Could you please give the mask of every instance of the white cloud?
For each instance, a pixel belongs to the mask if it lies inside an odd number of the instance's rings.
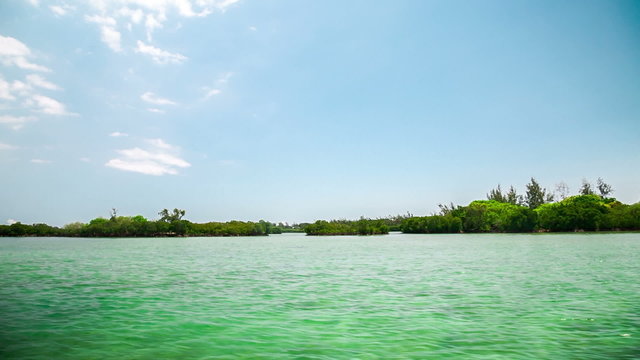
[[[233,72],[223,72],[216,81],[219,84],[224,84],[228,83],[228,82],[234,74]]]
[[[159,97],[154,94],[155,93],[149,92],[147,92],[141,95],[141,99],[146,102],[157,105],[177,105],[177,103],[171,100],[164,98]]]
[[[25,123],[37,120],[35,117],[25,116],[0,115],[0,124],[3,124],[14,130],[18,130],[22,128]]]
[[[55,5],[51,6],[49,6],[50,10],[55,14],[59,16],[63,16],[68,12],[63,7]]]
[[[251,26],[250,25],[249,30],[253,31],[257,31],[257,27],[253,26]]]
[[[153,31],[157,28],[161,28],[162,27],[162,23],[161,22],[164,18],[164,16],[157,16],[157,17],[152,14],[148,14],[146,17],[145,25],[146,31],[147,41],[152,41],[152,35]]]
[[[177,53],[172,53],[146,44],[138,39],[137,43],[137,47],[135,51],[142,54],[149,55],[153,61],[159,64],[166,64],[171,63],[178,64],[182,63],[188,59],[188,58],[181,54]]]
[[[3,143],[0,142],[0,151],[3,150],[13,150],[17,148],[15,146]]]
[[[217,95],[221,93],[221,90],[217,89],[213,89],[206,87],[202,88],[205,92],[204,100],[208,99],[213,96]]]
[[[161,139],[159,138],[155,138],[157,139],[147,139],[146,142],[153,146],[161,149],[170,150],[178,150],[178,148],[165,142]]]
[[[146,150],[138,147],[128,149],[118,150],[119,157],[110,160],[104,165],[120,170],[158,176],[167,174],[174,175],[178,174],[179,169],[190,167],[192,165],[178,156],[179,148],[169,144],[161,139],[149,139],[145,141],[149,146]]]
[[[12,225],[18,222],[19,221],[17,221],[14,219],[9,219],[5,222],[9,225]]]
[[[115,18],[107,16],[94,15],[92,16],[85,16],[86,21],[100,25],[101,36],[101,40],[110,48],[115,52],[122,52],[121,39],[121,33],[116,30],[117,23]]]
[[[113,51],[118,52],[122,52],[121,41],[121,35],[118,31],[111,27],[105,26],[101,26],[101,40],[110,47]]]
[[[15,100],[15,96],[12,95],[12,91],[13,89],[12,84],[6,81],[1,77],[0,78],[0,99],[9,100]]]
[[[88,22],[95,23],[100,25],[111,26],[115,27],[117,24],[115,18],[107,16],[94,15],[90,16],[86,15],[84,19]]]
[[[218,9],[224,12],[226,9],[228,7],[240,1],[238,0],[220,0],[222,1],[217,1],[215,5]]]
[[[211,87],[205,86],[201,88],[204,93],[203,100],[206,100],[214,96],[221,94],[222,92],[221,88],[223,88],[229,81],[234,74],[233,72],[224,72],[219,75],[215,82],[217,86],[215,87]]]
[[[114,137],[126,137],[129,135],[126,133],[119,132],[115,131],[117,132],[113,132],[109,134],[109,136]]]
[[[48,81],[44,78],[39,75],[35,74],[31,74],[26,76],[27,83],[34,86],[50,90],[60,90],[61,88],[55,84]]]
[[[161,114],[164,114],[165,112],[164,110],[155,108],[148,108],[147,110],[150,112]]]
[[[31,99],[39,109],[39,111],[45,114],[54,115],[75,115],[75,114],[67,112],[65,105],[56,100],[46,96],[36,94],[31,97]],[[31,100],[26,103],[30,104]]]
[[[133,23],[138,24],[139,24],[144,16],[144,14],[142,10],[138,9],[132,10],[133,9],[126,7],[122,8],[118,10],[118,15],[125,17],[128,17]]]
[[[38,164],[48,164],[52,162],[50,160],[38,159],[33,159],[32,158],[31,163]]]
[[[77,115],[67,111],[65,105],[55,99],[35,93],[37,87],[48,90],[60,90],[60,87],[41,76],[36,74],[30,74],[26,76],[25,81],[15,80],[12,82],[5,81],[0,75],[0,100],[17,101],[9,108],[36,111],[46,114],[53,115]],[[25,123],[37,120],[35,117],[29,116],[2,115],[0,118],[0,124],[4,124],[12,129],[17,130],[23,127]]]
[[[82,157],[78,159],[81,161],[84,162],[91,162],[91,159],[87,157]]]
[[[14,38],[0,35],[0,61],[6,66],[16,66],[23,69],[28,70],[47,72],[51,70],[46,67],[29,62],[28,58],[32,56],[31,51],[25,44]]]
[[[49,6],[49,9],[57,16],[62,16],[66,15],[69,11],[71,11],[75,10],[75,8],[71,6],[65,4],[63,5],[55,5]]]

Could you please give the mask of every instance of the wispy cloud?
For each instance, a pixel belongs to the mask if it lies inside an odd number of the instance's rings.
[[[181,64],[189,58],[181,54],[177,53],[173,53],[157,48],[151,45],[147,45],[138,39],[137,44],[136,52],[147,55],[151,57],[153,61],[159,64]]]
[[[32,101],[39,110],[42,113],[50,115],[78,115],[67,111],[65,105],[58,101],[49,97],[41,95],[36,94],[31,97],[31,99],[27,101],[27,105]]]
[[[29,162],[36,164],[47,164],[52,163],[50,162],[52,161],[43,159],[39,159],[35,158],[37,159],[31,159],[31,161]]]
[[[0,78],[0,99],[7,100],[15,100],[15,97],[12,93],[12,84],[6,81],[1,77]]]
[[[163,114],[165,113],[165,111],[161,109],[155,108],[148,108],[147,110],[150,112],[154,113]]]
[[[26,76],[27,83],[34,86],[49,90],[60,90],[61,88],[55,84],[46,80],[46,79],[39,75],[35,74],[31,74]]]
[[[177,103],[171,100],[164,98],[156,96],[153,92],[147,92],[141,95],[141,99],[146,102],[149,103],[156,105],[177,105]]]
[[[75,7],[70,6],[65,4],[61,5],[53,5],[49,6],[49,9],[57,16],[64,16],[70,12],[71,11],[75,10]]]
[[[225,72],[221,74],[216,81],[219,84],[224,84],[228,83],[231,78],[235,74],[232,72]]]
[[[201,88],[204,94],[203,96],[203,100],[207,100],[214,96],[218,95],[222,93],[222,87],[223,89],[235,73],[231,72],[224,72],[218,76],[218,77],[215,81],[215,87],[204,86]]]
[[[52,90],[62,90],[59,86],[49,81],[43,77],[37,74],[30,74],[26,76],[25,81],[16,80],[9,82],[0,76],[0,99],[12,102],[11,108],[15,110],[28,110],[50,115],[78,115],[67,111],[65,105],[57,100],[37,93],[37,89]],[[15,114],[0,115],[0,124],[4,124],[14,130],[19,130],[27,123],[38,119],[32,116],[19,116]]]
[[[119,157],[109,160],[105,166],[125,171],[135,172],[148,175],[160,176],[163,175],[174,175],[178,174],[179,169],[190,167],[191,164],[179,157],[180,148],[167,143],[161,139],[149,139],[145,141],[147,148],[136,147],[129,149],[117,150]]]
[[[203,87],[203,91],[205,92],[204,98],[205,100],[210,98],[221,93],[221,90],[217,89],[212,89],[207,87]]]
[[[47,72],[51,70],[41,65],[34,64],[27,59],[33,56],[30,49],[25,44],[14,38],[0,35],[0,61],[6,66],[15,66],[27,70]]]
[[[126,133],[119,132],[115,131],[117,132],[113,132],[109,134],[109,136],[114,137],[125,137],[130,136]]]
[[[22,116],[4,115],[0,115],[0,124],[5,125],[14,130],[18,130],[22,128],[26,123],[31,122],[37,120],[37,118],[29,116]]]
[[[0,141],[0,151],[5,150],[13,150],[17,148],[18,147],[9,144],[1,143]]]

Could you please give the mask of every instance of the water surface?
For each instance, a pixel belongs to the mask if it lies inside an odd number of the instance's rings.
[[[0,358],[129,359],[151,358],[240,359],[280,358],[329,359],[479,358],[484,359],[585,359],[640,358],[640,234],[495,235],[393,235],[366,237],[309,237],[293,234],[254,238],[75,239],[63,238],[0,238]]]

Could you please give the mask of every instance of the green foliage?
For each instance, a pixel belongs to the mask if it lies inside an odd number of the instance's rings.
[[[608,215],[610,206],[604,199],[596,195],[587,194],[589,195],[579,195],[570,197],[558,203],[546,204],[536,209],[538,216],[538,225],[540,229],[550,231],[591,231],[607,229],[613,221]]]
[[[444,233],[471,232],[531,232],[536,226],[536,216],[535,212],[526,207],[496,200],[477,200],[464,207],[449,206],[441,215],[422,217],[414,217],[404,220],[402,231],[406,233]]]
[[[498,183],[498,185],[496,189],[492,189],[487,195],[487,200],[494,200],[500,202],[508,202],[506,197],[502,192],[501,187]]]
[[[171,212],[170,212],[166,209],[164,209],[157,214],[161,216],[161,217],[159,221],[167,222],[171,223],[176,221],[180,221],[185,214],[185,210],[181,210],[176,208]]]
[[[362,218],[358,221],[340,220],[335,220],[329,221],[319,220],[312,224],[309,224],[304,227],[305,232],[309,235],[364,235],[387,234],[389,230],[384,220],[374,220]]]
[[[257,223],[237,221],[231,221],[226,223],[218,222],[211,222],[199,224],[195,223],[191,223],[187,233],[190,236],[256,236],[267,235],[269,234],[268,229],[266,224],[272,225],[263,221]]]
[[[553,201],[553,195],[539,185],[539,184],[532,176],[531,182],[526,185],[526,193],[524,199],[525,204],[531,209],[535,209],[540,206],[546,203]]]
[[[518,195],[514,187],[510,185],[510,188],[506,196],[505,202],[515,205],[522,205],[523,203],[523,199],[521,195]]]
[[[640,203],[629,205],[623,204],[617,201],[609,202],[609,212],[604,217],[603,225],[610,230],[640,230]]]
[[[529,232],[534,229],[536,222],[536,215],[533,211],[526,207],[509,203],[503,203],[491,200],[484,201],[474,201],[464,208],[464,212],[463,228],[465,232]]]
[[[445,215],[437,215],[422,217],[411,217],[404,220],[402,224],[402,232],[407,233],[458,233],[462,231],[462,221],[461,219],[450,214]]]

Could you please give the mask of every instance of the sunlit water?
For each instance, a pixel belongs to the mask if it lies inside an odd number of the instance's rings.
[[[494,235],[393,235],[372,237],[309,237],[287,234],[253,238],[84,239],[50,238],[0,238],[0,358],[61,359],[236,359],[285,358],[318,359],[354,358],[363,359],[446,358],[515,359],[640,359],[640,234]]]

